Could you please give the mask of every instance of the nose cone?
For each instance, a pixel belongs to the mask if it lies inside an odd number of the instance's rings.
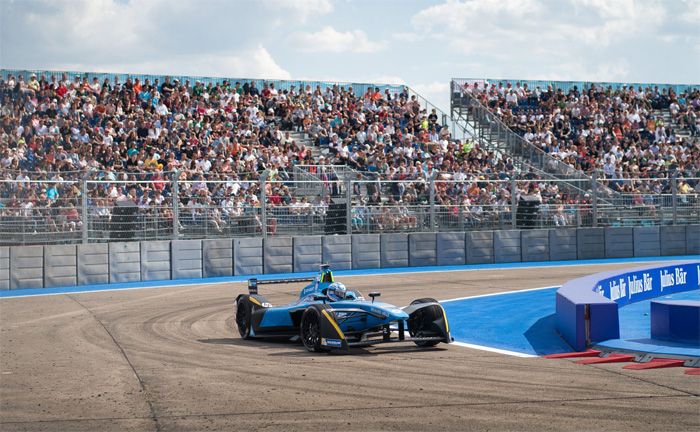
[[[406,320],[410,316],[406,312],[399,308],[387,303],[383,303],[375,302],[375,306],[380,306],[384,312],[389,314],[388,320],[392,321],[397,320]]]

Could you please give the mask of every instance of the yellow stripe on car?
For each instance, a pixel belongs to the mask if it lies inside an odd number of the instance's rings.
[[[322,312],[333,326],[341,339],[344,339],[344,335],[335,320],[327,311],[328,310],[323,309]]]
[[[444,308],[440,305],[440,307],[442,311],[445,324],[446,331],[449,335],[449,326],[448,322]]]
[[[256,299],[253,297],[249,297],[249,300],[253,303],[259,306],[262,306],[260,302]]]

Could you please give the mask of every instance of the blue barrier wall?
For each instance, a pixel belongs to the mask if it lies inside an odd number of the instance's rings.
[[[665,266],[642,267],[623,271],[619,270],[595,274],[567,282],[556,293],[556,315],[557,329],[565,340],[577,351],[584,350],[588,344],[619,337],[619,327],[618,308],[628,304],[678,292],[691,290],[700,288],[700,260]],[[586,336],[586,322],[590,333]]]

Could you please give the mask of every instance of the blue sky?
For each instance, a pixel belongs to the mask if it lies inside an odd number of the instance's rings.
[[[449,79],[453,77],[465,77],[695,83],[700,82],[700,0],[420,0],[234,0],[0,0],[0,64],[5,68],[60,69],[152,73],[406,83],[442,107],[447,107]]]

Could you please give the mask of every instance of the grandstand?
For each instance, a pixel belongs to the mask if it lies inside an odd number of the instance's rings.
[[[38,71],[3,70],[0,91],[3,130],[0,145],[0,242],[5,244],[68,243],[134,239],[138,240],[341,233],[371,233],[553,227],[631,226],[697,223],[700,218],[700,151],[698,121],[700,93],[695,86],[638,85],[472,80],[453,80],[450,116],[407,87],[378,84],[314,82]]]

